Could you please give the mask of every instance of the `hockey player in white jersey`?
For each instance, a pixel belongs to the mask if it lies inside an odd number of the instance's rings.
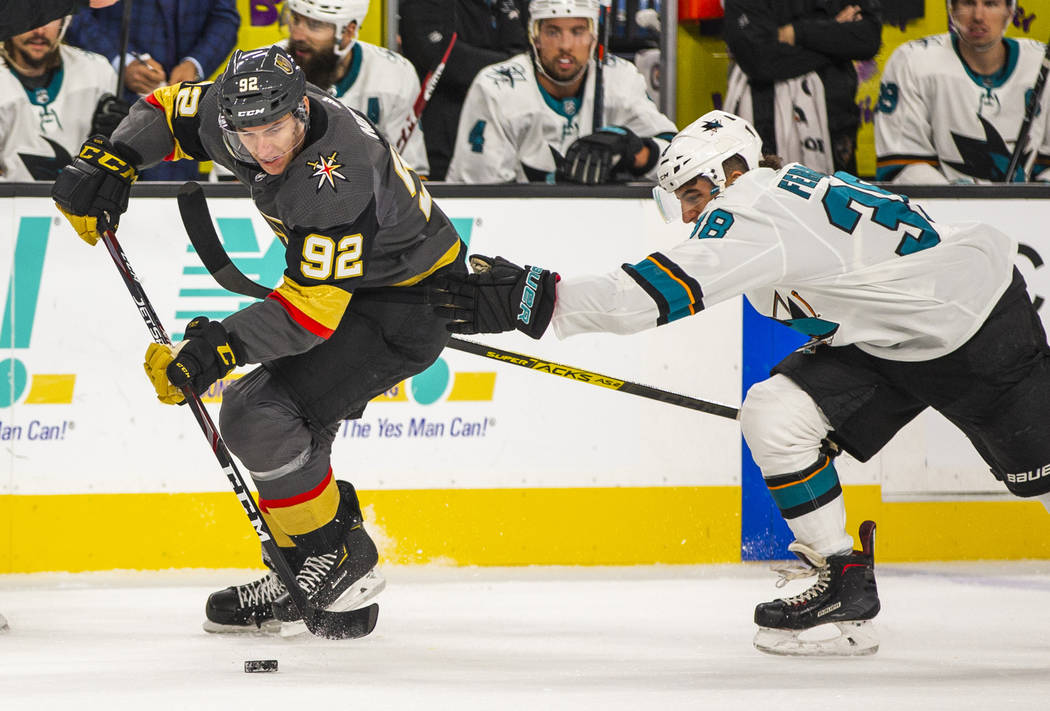
[[[284,21],[290,37],[282,43],[304,71],[309,82],[327,90],[344,104],[365,114],[392,145],[397,144],[402,131],[413,114],[414,103],[420,91],[419,80],[411,63],[404,57],[387,49],[356,39],[369,8],[369,0],[286,0]],[[400,153],[406,164],[423,177],[429,174],[422,124],[417,124]]]
[[[1031,125],[1028,148],[1013,176],[1005,176],[1046,46],[1034,40],[1003,37],[1014,12],[1014,0],[948,0],[948,13],[954,32],[926,37],[903,44],[892,53],[883,72],[875,122],[877,179],[899,183],[928,184],[951,182],[1018,182],[1050,179],[1045,170],[1050,163],[1050,92],[1043,92],[1040,109]]]
[[[535,266],[522,269],[501,258],[472,257],[476,274],[451,282],[439,312],[455,320],[449,329],[467,334],[517,329],[539,338],[550,323],[559,338],[594,332],[630,333],[666,324],[742,294],[759,312],[811,337],[811,342],[776,365],[770,378],[751,387],[740,410],[741,429],[773,498],[796,539],[789,547],[819,579],[804,593],[756,606],[757,648],[775,654],[862,654],[876,652],[879,641],[869,621],[880,611],[873,561],[874,522],[861,525],[859,551],[845,529],[845,505],[833,459],[841,450],[865,462],[926,407],[933,407],[962,430],[1007,489],[1020,497],[1037,497],[1050,509],[1050,346],[1021,276],[1012,264],[1017,247],[1010,237],[983,223],[937,223],[919,205],[842,172],[827,176],[795,163],[780,168],[760,154],[761,141],[752,126],[738,117],[715,110],[684,129],[660,156],[658,198],[692,228],[689,240],[609,274],[564,278]],[[798,637],[801,632],[826,623],[838,625],[839,637],[816,642]]]
[[[6,40],[0,58],[0,180],[15,181],[54,180],[61,168],[69,163],[88,135],[100,133],[108,136],[128,110],[127,105],[113,97],[117,81],[116,73],[105,57],[62,44],[61,40],[69,20],[68,16]]]
[[[646,94],[645,81],[634,65],[610,54],[603,67],[604,107],[601,130],[592,133],[594,118],[596,28],[599,10],[598,0],[531,0],[529,37],[534,50],[482,69],[470,86],[461,112],[453,156],[447,176],[449,182],[485,183],[555,181],[556,161],[562,165],[556,180],[594,184],[607,182],[618,177],[629,179],[655,178],[654,168],[660,151],[677,130]]]

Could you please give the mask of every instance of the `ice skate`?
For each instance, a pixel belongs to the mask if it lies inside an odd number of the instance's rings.
[[[755,621],[759,628],[753,642],[757,649],[770,654],[800,656],[856,656],[873,654],[878,650],[879,640],[870,620],[878,614],[880,607],[874,573],[873,547],[875,522],[865,521],[859,529],[862,550],[825,558],[806,546],[796,542],[789,546],[809,567],[806,572],[781,571],[782,583],[794,578],[816,574],[818,579],[813,586],[796,596],[759,604],[755,611]],[[837,636],[820,635],[823,631],[834,633],[837,627]]]
[[[211,594],[206,603],[206,619],[202,626],[207,633],[250,633],[277,634],[280,630],[280,622],[274,619],[272,603],[288,590],[273,570],[268,570],[264,576],[246,584],[229,587]],[[292,570],[297,570],[302,566],[305,556],[293,548],[284,551]],[[264,560],[268,567],[270,562]]]
[[[348,533],[337,549],[331,553],[308,557],[296,578],[296,582],[306,595],[311,604],[322,609],[338,612],[361,608],[385,588],[385,580],[377,568],[378,554],[375,544],[364,529],[362,524],[358,523]],[[281,624],[280,633],[282,637],[293,637],[308,631],[298,609],[286,592],[273,603],[274,616]]]

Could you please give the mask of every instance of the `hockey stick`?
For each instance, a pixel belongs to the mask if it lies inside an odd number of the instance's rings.
[[[122,95],[124,89],[126,62],[129,41],[132,0],[124,0],[121,24],[120,37],[120,42],[118,62],[118,79],[115,96],[119,100],[123,101]]]
[[[1016,140],[1015,145],[1003,182],[1027,182],[1027,170],[1022,169],[1022,180],[1015,181],[1014,177],[1028,143],[1031,126],[1037,112],[1045,86],[1050,65],[1050,43],[1049,43],[1042,59],[1036,82],[1027,101],[1024,118]]]
[[[398,152],[402,152],[416,127],[422,114],[434,91],[444,71],[448,59],[459,34],[454,31],[440,61],[436,67],[428,73],[424,80],[423,85],[413,105],[412,115],[407,117],[396,143],[395,147]]]
[[[611,20],[611,0],[600,0],[599,26],[597,30],[598,38],[597,56],[595,70],[594,104],[592,122],[592,133],[598,132],[604,125],[604,67],[609,40]]]
[[[578,382],[582,382],[730,419],[737,419],[738,409],[644,385],[498,348],[488,346],[453,336],[447,344],[449,348],[569,379]],[[273,290],[251,280],[236,267],[222,245],[211,219],[203,191],[197,183],[189,182],[182,185],[177,198],[182,219],[192,244],[205,267],[219,285],[231,292],[259,299],[266,298]]]
[[[185,400],[208,441],[219,464],[229,480],[278,576],[287,589],[293,602],[300,612],[309,631],[315,635],[331,639],[347,639],[365,636],[374,629],[378,616],[378,605],[374,604],[359,609],[342,612],[331,612],[315,608],[308,601],[305,594],[296,582],[296,575],[274,541],[271,533],[219,433],[198,395],[187,387],[182,389]],[[106,228],[101,231],[103,241],[135,303],[154,342],[171,346],[170,339],[117,240],[113,230]]]

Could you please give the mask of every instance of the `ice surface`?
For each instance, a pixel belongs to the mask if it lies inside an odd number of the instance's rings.
[[[678,709],[829,710],[1050,709],[1050,560],[1041,562],[880,566],[877,571],[883,610],[876,622],[883,645],[874,657],[843,659],[796,659],[765,656],[752,648],[754,603],[798,591],[813,579],[776,591],[773,574],[760,565],[617,568],[385,568],[389,585],[380,597],[381,613],[376,633],[362,640],[339,642],[204,634],[200,628],[205,598],[212,590],[257,577],[257,571],[184,571],[0,576],[0,607],[12,629],[0,637],[0,709],[53,709],[282,711],[494,709],[674,711]],[[244,674],[246,659],[279,659],[279,673]]]

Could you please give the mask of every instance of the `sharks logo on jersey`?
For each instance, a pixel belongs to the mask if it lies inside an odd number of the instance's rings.
[[[513,88],[516,83],[523,82],[527,79],[524,72],[520,67],[515,64],[503,64],[492,68],[485,76],[496,84],[508,84]]]
[[[25,167],[29,172],[33,180],[55,180],[61,170],[72,161],[72,156],[63,146],[41,135],[42,140],[46,142],[53,150],[53,155],[49,156],[24,153],[17,153]]]
[[[1015,176],[1010,181],[1005,181],[1006,173],[1013,151],[1008,148],[1004,139],[990,122],[982,117],[977,116],[984,131],[984,141],[952,132],[951,135],[962,161],[945,160],[944,163],[959,172],[976,178],[996,182],[1015,182],[1024,180],[1023,167],[1031,155],[1031,151],[1026,151],[1021,157]]]

